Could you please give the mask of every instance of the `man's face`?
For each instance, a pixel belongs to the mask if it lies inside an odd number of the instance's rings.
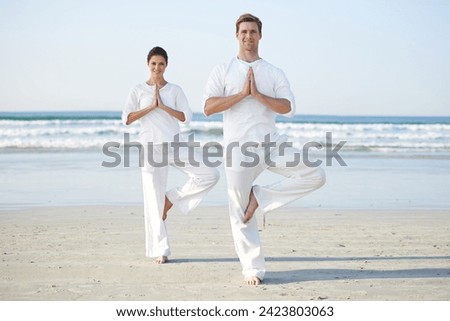
[[[239,30],[236,34],[236,36],[242,49],[250,51],[253,51],[258,49],[259,40],[261,39],[261,34],[258,29],[258,26],[256,22],[243,22],[239,24]]]

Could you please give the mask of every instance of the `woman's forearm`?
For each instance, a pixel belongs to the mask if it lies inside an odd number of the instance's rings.
[[[127,119],[126,125],[129,125],[146,115],[154,109],[154,107],[149,106],[145,108],[144,109],[129,113]]]

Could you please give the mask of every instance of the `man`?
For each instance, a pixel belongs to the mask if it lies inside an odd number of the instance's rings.
[[[224,138],[226,154],[225,168],[229,200],[229,213],[236,252],[243,267],[244,283],[255,286],[262,282],[265,272],[265,263],[262,251],[256,218],[252,216],[258,207],[265,213],[291,202],[321,187],[325,181],[324,171],[317,167],[308,167],[300,162],[295,162],[293,155],[299,152],[288,145],[286,136],[277,134],[275,119],[277,114],[292,116],[295,111],[295,101],[288,82],[282,71],[259,57],[258,47],[262,34],[262,24],[260,19],[250,14],[242,14],[236,22],[236,37],[239,43],[239,53],[231,62],[217,66],[211,73],[205,89],[204,101],[204,113],[208,116],[223,111],[224,131]],[[255,179],[265,169],[283,175],[284,179],[268,186],[252,186]],[[231,148],[239,144],[243,148]]]

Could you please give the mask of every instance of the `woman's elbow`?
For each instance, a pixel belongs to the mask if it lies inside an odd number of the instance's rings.
[[[128,115],[127,119],[126,120],[125,125],[130,125],[136,120],[132,115]]]

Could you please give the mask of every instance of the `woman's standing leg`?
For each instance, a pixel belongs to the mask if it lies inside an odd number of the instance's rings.
[[[147,160],[147,156],[146,154],[144,166],[141,171],[142,171],[143,192],[144,204],[145,233],[146,239],[146,256],[151,257],[155,257],[170,256],[170,247],[166,227],[162,217],[164,207],[165,193],[167,184],[168,166],[152,166]],[[160,156],[154,154],[160,154],[160,150],[155,148],[152,150],[153,156],[152,154],[153,159]]]

